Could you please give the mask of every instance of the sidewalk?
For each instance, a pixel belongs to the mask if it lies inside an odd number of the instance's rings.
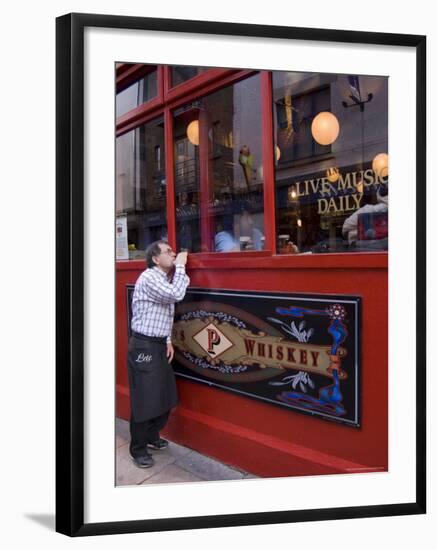
[[[143,485],[159,483],[191,482],[200,481],[234,480],[245,479],[254,479],[258,476],[236,469],[184,446],[179,445],[170,441],[169,447],[161,451],[151,451],[155,462],[154,466],[146,469],[138,468],[130,458],[129,449],[129,423],[124,420],[116,418],[116,486],[133,485]]]

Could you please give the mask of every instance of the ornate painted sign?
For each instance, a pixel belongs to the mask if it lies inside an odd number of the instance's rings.
[[[357,427],[359,426],[359,340],[360,298],[353,296],[310,295],[201,289],[189,288],[184,300],[177,304],[173,329],[173,342],[175,349],[174,370],[179,376],[207,384],[248,397]]]

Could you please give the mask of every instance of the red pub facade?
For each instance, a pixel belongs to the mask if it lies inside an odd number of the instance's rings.
[[[361,307],[353,336],[349,326],[345,334],[356,344],[354,406],[359,412],[359,421],[353,425],[320,417],[322,391],[307,399],[315,408],[304,411],[245,394],[243,383],[232,386],[232,372],[207,378],[194,369],[192,376],[177,376],[179,402],[164,432],[170,439],[261,477],[383,471],[388,469],[388,240],[387,81],[384,77],[119,63],[116,67],[117,102],[116,133],[116,355],[117,367],[116,390],[117,416],[129,420],[129,393],[126,358],[129,329],[129,291],[145,267],[144,250],[150,242],[165,237],[175,250],[185,249],[189,252],[187,268],[192,288],[203,291],[202,307],[209,303],[208,291],[221,293],[220,302],[236,317],[244,318],[244,294],[253,294],[263,310],[263,297],[311,297],[320,305],[304,311],[315,314],[326,295],[334,304],[353,295]],[[270,369],[287,381],[311,380],[318,352],[313,350],[314,365],[282,367],[272,363],[285,354],[271,343],[260,349],[272,364],[251,366],[258,380]],[[245,318],[275,342],[296,342],[289,349],[300,350],[301,363],[307,363],[306,339],[279,337],[280,327],[269,329],[265,314],[257,326],[257,305]],[[312,382],[305,387],[289,384],[287,390],[310,394]],[[229,324],[220,336],[232,340]],[[226,291],[233,291],[232,303],[226,304]],[[329,369],[331,379],[334,354],[331,349]],[[300,317],[292,327],[303,331]],[[182,335],[175,321],[175,339]],[[204,324],[214,320],[212,312]],[[346,414],[338,411],[338,421]]]

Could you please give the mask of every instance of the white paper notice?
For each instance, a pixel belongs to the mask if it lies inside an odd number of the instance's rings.
[[[127,216],[125,214],[117,216],[116,221],[116,260],[128,260],[129,258],[128,244],[127,233]]]

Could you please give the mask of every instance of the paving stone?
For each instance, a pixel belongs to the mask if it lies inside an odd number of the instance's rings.
[[[159,452],[167,452],[174,456],[176,460],[193,452],[193,450],[187,447],[178,444],[171,441],[169,441],[169,445],[167,449],[164,451],[155,451],[155,454]],[[151,448],[151,452],[154,452],[152,449]]]
[[[249,473],[245,473],[243,477],[245,478],[243,479],[259,479],[259,476],[257,476],[253,474]]]
[[[160,483],[169,483],[214,480],[249,479],[257,479],[255,475],[237,470],[224,464],[219,461],[201,454],[189,448],[170,441],[167,449],[160,451],[149,450],[155,461],[154,467],[144,469],[138,468],[133,462],[130,457],[128,444],[130,440],[129,425],[127,421],[117,418],[116,423],[116,486]]]
[[[117,448],[116,473],[116,485],[130,485],[139,484],[162,470],[169,464],[175,462],[175,457],[174,457],[166,451],[157,451],[151,454],[156,462],[151,468],[140,468],[134,464],[129,453],[129,445],[124,445],[124,446]]]
[[[169,464],[160,472],[154,475],[143,482],[142,485],[150,484],[167,483],[192,482],[200,481],[204,482],[205,480],[197,476],[192,473],[185,470],[179,466],[175,464]]]
[[[120,418],[116,418],[115,427],[116,435],[119,436],[126,441],[130,441],[130,435],[129,422]]]
[[[117,434],[116,437],[116,442],[115,440],[116,448],[117,448],[127,444],[128,442],[128,441],[124,439],[124,438]]]
[[[206,480],[222,480],[243,479],[244,475],[244,472],[239,471],[209,457],[203,455],[193,450],[191,453],[179,459],[175,462],[175,465],[179,466],[197,476],[201,477]]]
[[[136,485],[142,483],[145,479],[151,475],[150,468],[146,469],[142,469],[137,467],[131,460],[124,457],[117,456],[116,465],[116,486]]]
[[[171,443],[168,448],[164,450],[157,451],[149,448],[149,452],[155,460],[155,464],[153,468],[156,472],[158,468],[161,469],[169,464],[176,462],[177,457],[173,455],[172,450],[171,452],[172,446]]]

